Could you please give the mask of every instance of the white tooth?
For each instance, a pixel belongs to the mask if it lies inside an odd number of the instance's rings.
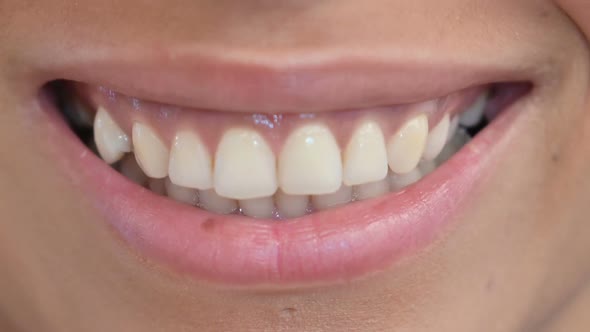
[[[445,114],[439,122],[430,132],[428,136],[426,146],[422,157],[426,160],[434,160],[440,153],[444,147],[447,141],[448,136],[450,127],[450,119],[448,114]]]
[[[364,184],[355,187],[355,195],[358,200],[364,200],[377,197],[382,196],[390,192],[390,184],[387,178],[380,181]]]
[[[404,174],[412,171],[418,164],[425,148],[428,134],[428,119],[426,115],[422,114],[409,120],[399,129],[397,133],[390,138],[387,148],[389,165],[392,171],[399,174]]]
[[[130,155],[126,155],[122,161],[120,167],[120,172],[126,177],[138,185],[143,186],[147,184],[148,178],[143,172],[137,163],[134,156]]]
[[[248,199],[272,196],[278,188],[276,172],[276,159],[272,150],[263,137],[252,129],[229,129],[223,136],[219,144],[215,158],[214,179],[215,190],[220,196],[236,199]]]
[[[323,210],[347,204],[352,200],[352,187],[342,185],[339,190],[331,194],[317,195],[312,196],[312,204],[315,209],[319,210]]]
[[[388,168],[387,154],[384,137],[380,127],[376,122],[369,121],[364,123],[356,129],[351,138],[344,153],[343,162],[343,183],[349,186],[373,182],[382,180],[387,176]]]
[[[418,169],[414,169],[414,170],[408,173],[404,174],[392,174],[390,177],[391,191],[398,191],[408,186],[417,182],[422,178],[422,174]]]
[[[98,150],[102,158],[106,163],[110,164],[114,163],[122,158],[124,154],[131,151],[131,143],[128,136],[114,121],[108,112],[103,108],[99,106],[94,123],[94,139]]]
[[[169,175],[171,182],[177,185],[190,188],[205,190],[213,188],[212,158],[209,152],[197,134],[187,130],[177,133],[174,140],[170,154]]]
[[[455,135],[456,134],[459,127],[459,118],[458,116],[454,116],[451,121],[449,128],[449,133],[447,137],[447,142],[451,141],[452,139]]]
[[[155,193],[162,196],[166,195],[165,180],[163,179],[148,179],[149,183],[148,185],[150,190]]]
[[[168,197],[169,197],[179,202],[188,204],[193,205],[197,205],[198,201],[198,190],[179,186],[173,183],[167,178],[165,182],[165,186]]]
[[[481,122],[482,118],[483,118],[488,99],[488,93],[486,92],[480,95],[472,105],[468,108],[466,112],[462,113],[460,116],[460,124],[466,127],[471,127],[476,125]]]
[[[280,217],[286,219],[291,218],[295,218],[300,217],[306,214],[308,210],[309,201],[309,197],[304,195],[289,195],[284,193],[283,191],[279,190],[275,195],[275,199],[277,207]]]
[[[149,126],[138,123],[133,124],[132,134],[135,156],[139,165],[148,177],[161,179],[165,178],[168,174],[169,152],[166,146],[153,130]]]
[[[422,176],[423,177],[431,173],[435,170],[437,166],[435,162],[433,161],[421,161],[418,166],[418,170],[419,169]]]
[[[243,214],[251,217],[268,219],[273,217],[274,209],[274,203],[272,197],[265,197],[261,198],[252,199],[244,200],[240,200],[239,204]]]
[[[287,139],[280,155],[278,166],[280,188],[286,193],[293,195],[324,194],[332,193],[338,190],[342,184],[342,165],[340,149],[330,129],[322,125],[307,125],[297,129]]]
[[[218,195],[213,189],[209,190],[199,191],[199,206],[206,210],[217,213],[222,214],[229,214],[234,212],[238,207],[238,202],[235,200],[229,199]]]

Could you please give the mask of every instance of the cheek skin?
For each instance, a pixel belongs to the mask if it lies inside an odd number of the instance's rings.
[[[476,331],[488,326],[506,327],[506,331],[530,329],[536,331],[545,317],[550,316],[589,280],[590,266],[585,258],[590,250],[587,198],[590,194],[590,155],[580,152],[590,150],[590,112],[587,104],[589,55],[581,40],[572,37],[571,59],[557,65],[559,74],[530,106],[534,114],[515,136],[512,154],[500,157],[498,173],[483,186],[485,191],[460,218],[459,227],[429,250],[396,268],[351,284],[311,290],[265,292],[233,291],[197,282],[162,269],[134,256],[105,228],[87,200],[79,195],[79,184],[63,174],[64,165],[51,157],[52,142],[45,126],[34,123],[22,115],[35,110],[19,85],[27,85],[4,72],[10,67],[0,57],[0,182],[2,186],[0,193],[0,265],[2,269],[0,281],[0,331],[5,317],[7,324],[31,331],[95,331],[226,330],[345,330]],[[576,0],[558,2],[590,35],[590,8],[586,13]],[[576,32],[567,22],[559,21],[568,33],[572,36]],[[68,4],[54,1],[57,8]]]

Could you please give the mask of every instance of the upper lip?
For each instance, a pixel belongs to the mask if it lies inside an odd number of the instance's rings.
[[[466,88],[496,82],[519,81],[531,81],[535,74],[528,69],[515,70],[513,64],[461,62],[459,58],[421,59],[405,55],[393,54],[380,56],[339,52],[319,53],[315,54],[277,53],[270,56],[252,52],[241,55],[236,51],[231,57],[221,54],[169,48],[164,51],[156,51],[152,49],[107,51],[99,57],[82,56],[75,61],[64,62],[49,71],[51,78],[78,81],[106,87],[126,95],[146,100],[198,109],[266,113],[311,112],[365,108],[403,104],[438,98]],[[92,55],[98,52],[85,52]]]

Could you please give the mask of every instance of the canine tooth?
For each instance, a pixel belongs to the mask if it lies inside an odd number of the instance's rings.
[[[151,191],[157,194],[162,196],[166,195],[165,180],[163,179],[156,179],[150,178],[148,181],[148,186]]]
[[[280,155],[278,165],[279,183],[282,190],[286,193],[294,195],[325,194],[336,192],[342,184],[342,165],[340,149],[331,131],[325,125],[313,124],[296,129],[288,138]]]
[[[450,128],[450,119],[448,114],[445,114],[436,126],[432,129],[428,135],[426,146],[423,154],[422,158],[426,160],[434,160],[440,153],[444,147],[447,141]]]
[[[378,181],[383,179],[387,176],[388,168],[387,154],[384,137],[380,127],[376,122],[371,121],[367,121],[357,128],[354,133],[344,152],[343,163],[343,183],[349,186],[356,185]]]
[[[188,204],[192,205],[196,205],[198,202],[198,190],[190,188],[179,186],[173,183],[167,178],[165,182],[165,186],[168,197],[169,197],[179,202]]]
[[[169,175],[171,182],[177,185],[185,187],[203,190],[213,189],[212,157],[198,135],[188,130],[179,132],[176,135],[170,152]]]
[[[135,123],[132,130],[132,134],[135,156],[139,165],[148,177],[161,179],[165,178],[168,174],[169,152],[166,146],[153,130],[153,129],[146,125],[139,123]]]
[[[122,161],[120,167],[120,172],[127,178],[138,185],[143,186],[147,184],[148,178],[143,172],[137,163],[134,156],[130,155],[126,155]]]
[[[347,204],[352,200],[352,187],[342,185],[340,189],[334,193],[321,195],[314,195],[311,200],[314,208],[318,210],[322,210]]]
[[[380,181],[359,185],[355,187],[355,192],[357,200],[364,200],[377,197],[382,196],[390,192],[390,184],[387,178]]]
[[[274,203],[272,197],[262,197],[264,198],[259,198],[244,200],[239,200],[239,205],[244,215],[256,218],[262,218],[267,219],[273,217],[274,209]]]
[[[96,145],[98,151],[104,161],[109,164],[114,163],[122,158],[124,154],[131,151],[131,143],[128,136],[115,122],[107,111],[103,108],[99,106],[94,122],[94,138]]]
[[[300,217],[306,214],[308,209],[309,201],[309,197],[304,195],[292,195],[286,194],[280,190],[275,194],[275,200],[279,214],[281,218],[295,218]]]
[[[411,172],[418,164],[424,151],[428,134],[428,119],[426,115],[421,114],[407,121],[396,134],[391,137],[388,143],[388,157],[389,165],[392,171],[399,174],[403,174]]]
[[[422,178],[422,173],[417,169],[415,169],[410,172],[405,174],[392,174],[390,178],[391,191],[398,191],[408,186],[417,182]]]
[[[482,118],[483,118],[488,99],[488,91],[480,95],[476,100],[465,112],[460,115],[460,125],[467,127],[471,127],[476,125],[481,122]]]
[[[217,213],[222,214],[228,214],[232,213],[237,210],[238,206],[238,202],[235,200],[223,197],[218,195],[213,189],[207,190],[199,191],[199,206],[206,210]]]
[[[230,129],[224,135],[219,144],[215,158],[214,181],[215,191],[222,196],[235,199],[248,199],[272,196],[278,188],[276,172],[276,159],[272,150],[263,137],[253,130],[245,129]]]

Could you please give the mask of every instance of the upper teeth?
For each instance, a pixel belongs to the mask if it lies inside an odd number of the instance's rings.
[[[132,134],[134,150],[137,161],[139,165],[149,177],[159,179],[167,177],[168,175],[169,152],[167,147],[162,141],[151,127],[138,122],[133,125]]]
[[[336,191],[342,186],[342,165],[340,149],[330,129],[322,125],[306,125],[296,130],[288,137],[279,157],[278,166],[278,174],[280,186],[285,193],[295,195],[328,194]]]
[[[108,163],[113,163],[122,158],[125,153],[131,151],[131,143],[128,136],[124,132],[115,122],[104,108],[100,107],[97,111],[94,122],[95,138],[95,142],[98,150],[104,160]]]
[[[354,129],[343,149],[330,127],[320,122],[311,122],[294,129],[280,146],[271,145],[263,135],[254,129],[243,127],[230,128],[223,133],[213,154],[197,131],[184,129],[177,130],[170,143],[146,122],[136,121],[131,125],[132,139],[119,127],[109,113],[102,107],[98,109],[95,120],[95,141],[100,154],[107,163],[114,163],[133,150],[137,164],[127,159],[121,165],[122,172],[142,183],[148,181],[138,173],[138,165],[150,179],[150,187],[159,192],[166,191],[170,197],[182,202],[199,205],[207,209],[221,213],[229,213],[239,208],[246,215],[264,218],[272,217],[275,213],[285,217],[296,217],[304,214],[311,208],[322,209],[343,204],[355,199],[365,199],[385,194],[390,188],[399,189],[420,179],[428,165],[418,167],[421,160],[434,160],[441,152],[456,128],[457,119],[445,113],[429,132],[429,119],[434,103],[428,102],[421,105],[421,111],[413,114],[386,139],[381,125],[372,118],[363,119]],[[484,106],[476,105],[477,111]]]

